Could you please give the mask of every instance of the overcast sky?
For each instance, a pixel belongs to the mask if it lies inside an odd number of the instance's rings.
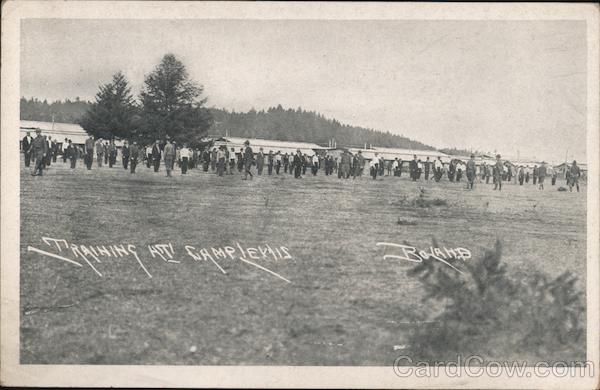
[[[585,160],[586,86],[586,42],[584,21],[365,21],[115,20],[58,20],[30,19],[22,21],[21,96],[51,100],[71,98],[93,99],[100,84],[108,82],[116,71],[122,70],[138,93],[144,78],[167,52],[173,53],[185,64],[192,78],[204,86],[209,106],[245,111],[253,107],[259,110],[280,104],[286,107],[314,110],[342,122],[401,134],[437,147],[454,146],[515,155],[562,161],[568,149],[569,157]]]

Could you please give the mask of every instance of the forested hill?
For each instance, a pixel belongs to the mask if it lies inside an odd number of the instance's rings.
[[[335,139],[338,146],[362,146],[366,143],[376,146],[394,147],[427,150],[435,150],[432,147],[399,135],[343,124],[334,119],[329,119],[318,113],[299,109],[285,109],[279,105],[262,111],[251,110],[245,113],[233,112],[224,109],[210,108],[214,122],[209,131],[209,135],[224,135],[254,138],[274,139],[286,141],[297,141],[310,142],[326,145],[330,139]],[[52,121],[52,116],[56,122],[71,123],[77,123],[92,103],[80,99],[50,102],[33,99],[20,98],[20,117],[25,120]]]
[[[226,130],[230,136],[274,139],[286,141],[297,141],[310,142],[326,145],[333,137],[339,146],[363,146],[365,143],[380,146],[433,150],[434,148],[414,140],[387,132],[383,132],[360,127],[342,124],[334,119],[329,119],[318,113],[299,109],[285,109],[280,105],[261,111],[251,110],[245,113],[239,113],[221,109],[211,109],[214,121],[211,133],[224,135]]]
[[[20,120],[32,120],[50,122],[54,119],[55,122],[68,123],[77,123],[90,106],[91,102],[85,101],[77,98],[73,101],[67,99],[64,101],[56,101],[49,103],[45,100],[42,101],[34,98],[29,99],[21,98],[20,103]]]

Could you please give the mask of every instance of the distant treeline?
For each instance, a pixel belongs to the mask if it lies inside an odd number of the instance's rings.
[[[335,119],[329,119],[314,111],[307,111],[300,108],[294,109],[285,109],[280,105],[265,110],[257,111],[253,109],[244,113],[233,112],[222,109],[211,109],[214,123],[211,134],[225,134],[225,130],[231,136],[274,139],[288,141],[312,142],[319,144],[328,144],[329,140],[334,139],[338,146],[353,146],[362,147],[365,143],[377,146],[422,149],[431,150],[435,148],[399,135],[343,124]]]
[[[91,105],[91,102],[81,100],[77,97],[74,101],[67,99],[64,101],[55,101],[50,103],[46,100],[41,101],[35,98],[26,99],[21,97],[20,104],[20,120],[30,120],[51,122],[54,115],[54,121],[64,123],[78,123],[78,122]]]
[[[338,146],[355,146],[360,147],[366,143],[375,146],[393,147],[426,150],[434,150],[435,148],[399,135],[343,124],[335,119],[329,119],[316,112],[300,109],[285,109],[279,105],[265,110],[257,111],[253,109],[244,113],[215,108],[209,108],[214,120],[212,128],[208,130],[210,135],[226,135],[240,137],[274,139],[286,141],[292,141],[311,142],[324,145],[334,138]],[[72,123],[79,123],[85,112],[90,108],[92,103],[78,98],[74,100],[56,101],[50,103],[33,98],[21,98],[20,105],[20,116],[22,120],[52,121],[53,114],[55,122]]]

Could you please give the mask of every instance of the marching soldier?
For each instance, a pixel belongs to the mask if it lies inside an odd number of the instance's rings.
[[[288,168],[290,164],[290,159],[287,152],[282,156],[282,160],[284,168],[284,173],[288,173]],[[291,167],[290,170],[291,172]]]
[[[443,175],[443,163],[440,156],[439,155],[437,159],[434,163],[434,177],[436,182],[439,182],[441,179]]]
[[[85,149],[85,153],[84,158],[87,169],[87,170],[91,170],[93,160],[94,144],[94,140],[92,135],[90,135],[88,139],[87,138],[84,145]]]
[[[108,165],[109,163],[109,146],[108,141],[104,141],[106,142],[103,144],[104,165]]]
[[[243,160],[244,170],[244,176],[243,180],[247,180],[247,175],[249,174],[252,180],[253,176],[251,172],[251,167],[254,160],[254,156],[252,148],[250,147],[250,143],[247,139],[244,144],[245,145],[245,149],[242,156]]]
[[[52,162],[55,163],[57,162],[58,148],[58,144],[54,138],[52,141],[51,139],[51,154]]]
[[[34,176],[38,175],[42,177],[44,168],[46,163],[45,158],[48,148],[45,138],[41,136],[41,131],[39,128],[35,130],[36,136],[31,143],[29,150],[30,155],[32,154],[35,159],[35,163],[34,170],[30,175]]]
[[[574,160],[569,170],[568,169],[570,179],[569,182],[569,188],[571,193],[572,191],[573,186],[576,186],[577,190],[577,192],[580,192],[579,183],[579,179],[581,175],[581,171],[575,160]]]
[[[474,183],[476,175],[476,166],[474,158],[475,158],[474,154],[471,154],[470,159],[467,163],[466,165],[467,187],[468,188],[472,190],[474,186]]]
[[[431,163],[429,157],[426,157],[426,160],[424,164],[424,171],[425,181],[427,181],[429,180],[430,166]]]
[[[190,155],[191,154],[189,149],[185,143],[184,142],[183,146],[180,151],[180,156],[182,161],[181,164],[181,168],[182,174],[187,174],[188,167],[189,163]]]
[[[282,163],[282,156],[280,151],[278,151],[275,156],[275,170],[277,175],[279,175]]]
[[[500,192],[502,185],[502,180],[503,164],[501,160],[501,155],[497,153],[496,158],[496,162],[494,166],[494,190],[498,189]]]
[[[69,144],[69,140],[66,138],[65,137],[63,144],[62,142],[61,148],[63,163],[64,164],[68,158],[68,154],[67,151]]]
[[[72,144],[72,140],[68,140],[67,143],[67,147],[64,152],[63,156],[67,156],[70,161],[70,168],[74,170],[76,166],[76,162],[78,154],[78,150],[76,146]]]
[[[25,136],[22,140],[22,149],[24,153],[24,157],[25,167],[30,167],[31,157],[30,149],[33,139],[31,136],[29,131],[28,131]]]
[[[176,156],[175,147],[167,137],[165,148],[164,146],[164,160],[167,177],[171,177],[171,172],[174,166],[174,161]]]
[[[152,147],[152,152],[151,156],[153,164],[154,170],[154,172],[158,172],[159,170],[162,152],[160,146],[160,141],[156,140]]]
[[[378,157],[378,153],[375,153],[375,155],[373,159],[372,158],[369,165],[370,169],[370,176],[371,174],[373,180],[376,180],[379,170],[380,159]]]
[[[312,165],[311,169],[313,176],[316,176],[318,172],[319,166],[319,158],[317,154],[314,154],[312,158]]]
[[[259,149],[259,153],[257,154],[256,159],[257,171],[258,175],[262,175],[263,168],[264,164],[265,157],[263,152],[263,148],[261,146]]]
[[[538,170],[538,177],[539,189],[543,191],[544,187],[543,185],[545,177],[547,173],[547,169],[546,168],[544,160],[541,164],[541,165]]]
[[[302,163],[304,159],[304,158],[299,148],[296,153],[293,157],[294,176],[297,180],[297,178],[301,178]]]
[[[97,165],[99,168],[102,167],[103,157],[104,152],[102,151],[104,150],[101,137],[100,139],[99,137],[95,145],[96,151],[97,161]]]
[[[222,144],[217,151],[216,158],[217,161],[216,164],[217,175],[221,177],[223,176],[225,170],[226,162],[226,147]]]
[[[108,160],[109,168],[112,168],[113,165],[116,164],[117,149],[115,143],[114,145],[114,140],[111,140],[109,145],[108,146]]]
[[[272,175],[273,168],[274,164],[274,157],[273,152],[271,149],[267,157],[268,171],[268,175]]]
[[[413,182],[417,180],[417,175],[418,165],[417,156],[415,155],[413,155],[413,160],[411,160],[409,164],[410,176]]]
[[[139,156],[140,150],[138,147],[137,143],[134,141],[129,149],[130,163],[130,173],[134,175],[137,164]]]
[[[519,169],[518,176],[519,185],[523,185],[524,180],[525,176],[524,167],[521,165]]]
[[[123,167],[126,171],[128,167],[129,157],[129,148],[126,140],[123,145],[121,153],[122,157],[122,161]]]

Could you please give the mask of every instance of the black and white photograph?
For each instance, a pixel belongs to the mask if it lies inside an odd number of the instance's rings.
[[[3,370],[2,385],[18,385],[312,387],[555,387],[594,388],[598,380],[598,7],[590,4],[491,5],[324,3],[49,2],[3,3],[11,47],[2,50],[2,248],[3,358],[16,368]],[[189,369],[208,367],[222,371],[194,376]],[[73,377],[56,379],[53,367]],[[49,374],[18,374],[32,368]],[[344,369],[344,379],[336,379],[335,369]],[[277,369],[289,369],[289,382]]]

